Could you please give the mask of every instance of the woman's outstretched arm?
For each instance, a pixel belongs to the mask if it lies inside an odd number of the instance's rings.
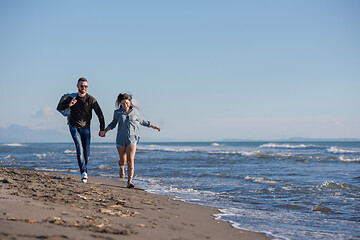
[[[160,127],[156,126],[151,124],[150,127],[159,131],[161,130]]]

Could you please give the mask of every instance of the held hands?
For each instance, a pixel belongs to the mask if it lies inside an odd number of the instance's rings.
[[[99,136],[101,137],[105,137],[106,136],[106,132],[112,129],[109,127],[108,127],[106,128],[102,131],[99,131]]]

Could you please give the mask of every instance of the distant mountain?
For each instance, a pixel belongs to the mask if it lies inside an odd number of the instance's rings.
[[[54,130],[35,130],[22,125],[13,124],[6,128],[0,128],[0,143],[20,143],[43,142],[68,142],[72,141],[70,135]]]

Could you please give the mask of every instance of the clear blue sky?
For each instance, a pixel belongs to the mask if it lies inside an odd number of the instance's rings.
[[[285,0],[225,1],[221,0],[147,1],[58,1],[0,0],[0,100],[3,107],[0,122],[0,127],[18,124],[35,129],[54,129],[67,132],[66,120],[54,110],[62,93],[74,92],[77,79],[82,76],[87,78],[89,86],[88,92],[97,99],[104,112],[106,123],[111,122],[116,97],[119,92],[131,92],[138,103],[143,117],[162,127],[162,133],[143,128],[141,135],[145,138],[170,138],[184,140],[214,140],[228,138],[274,139],[298,136],[319,138],[360,137],[360,0],[303,0],[293,1]],[[95,113],[91,129],[98,131],[98,123]]]

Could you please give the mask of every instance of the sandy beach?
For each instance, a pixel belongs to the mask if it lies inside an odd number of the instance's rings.
[[[217,208],[192,204],[174,200],[170,197],[152,194],[140,189],[127,189],[125,182],[114,179],[90,177],[88,184],[81,183],[79,176],[39,172],[0,167],[0,239],[151,239],[269,239],[266,235],[232,228],[230,224],[224,221],[215,220],[213,215],[219,212]]]

